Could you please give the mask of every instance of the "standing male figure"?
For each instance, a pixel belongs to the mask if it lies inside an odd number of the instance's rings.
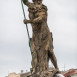
[[[51,45],[53,45],[50,31],[47,24],[47,7],[46,6],[42,4],[42,0],[33,0],[33,3],[31,3],[27,0],[23,0],[23,2],[27,7],[28,5],[29,16],[30,20],[26,20],[25,18],[24,22],[25,24],[30,23],[31,24],[33,33],[31,41],[32,48],[34,56],[35,65],[36,67],[40,67],[40,71],[43,71],[48,69],[48,64],[49,58],[50,58],[56,70],[57,69],[58,71],[58,67],[56,58],[53,51],[53,46]],[[32,67],[34,67],[33,62],[32,63]],[[35,69],[33,69],[33,72],[35,72]]]

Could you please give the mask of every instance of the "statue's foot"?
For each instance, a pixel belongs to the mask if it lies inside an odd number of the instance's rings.
[[[37,72],[34,70],[33,69],[32,74],[35,74]]]
[[[56,68],[55,71],[56,73],[60,73],[60,72],[59,68]]]
[[[55,69],[54,72],[53,77],[57,77],[54,75],[60,74],[62,73],[58,70],[60,69]]]
[[[35,74],[35,68],[30,68],[31,74]]]

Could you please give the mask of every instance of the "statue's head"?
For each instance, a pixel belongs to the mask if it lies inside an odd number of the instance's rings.
[[[41,4],[42,2],[42,0],[31,0],[35,3]]]

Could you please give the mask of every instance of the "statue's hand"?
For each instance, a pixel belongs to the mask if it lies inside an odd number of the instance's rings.
[[[24,24],[26,24],[28,23],[28,20],[24,19],[23,23],[24,21]]]
[[[23,2],[24,4],[28,2],[28,0],[23,0]]]
[[[23,0],[23,3],[29,7],[31,4],[32,3],[27,0]]]
[[[31,23],[33,22],[30,20],[24,19],[23,23],[24,21],[24,24]]]

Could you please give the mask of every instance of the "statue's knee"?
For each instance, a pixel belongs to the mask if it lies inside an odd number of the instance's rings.
[[[51,57],[53,56],[53,52],[49,51],[48,52],[48,56]]]
[[[48,41],[45,47],[46,52],[47,51],[49,47],[49,43]]]

